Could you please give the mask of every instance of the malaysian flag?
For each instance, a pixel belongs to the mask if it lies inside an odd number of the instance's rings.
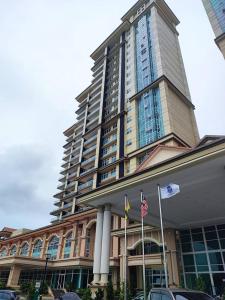
[[[142,196],[141,203],[141,217],[144,218],[148,213],[148,204],[146,199],[145,196]]]

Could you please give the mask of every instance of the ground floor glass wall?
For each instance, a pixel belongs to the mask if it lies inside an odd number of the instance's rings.
[[[180,244],[181,261],[183,272],[182,278],[184,286],[192,289],[196,288],[199,282],[199,277],[204,283],[204,285],[207,292],[213,295],[221,295],[225,290],[225,224],[221,225],[211,226],[180,231]]]
[[[70,269],[52,270],[48,270],[46,279],[49,286],[54,289],[59,289],[71,287],[74,289],[82,288],[86,288],[87,286],[93,279],[92,269],[82,268],[79,268],[75,269]],[[41,281],[43,278],[43,270],[23,270],[20,275],[19,284],[23,282],[32,281],[36,282],[37,281]]]
[[[8,279],[10,271],[9,269],[3,270],[5,269],[0,269],[0,279],[1,283],[6,284],[7,284]]]

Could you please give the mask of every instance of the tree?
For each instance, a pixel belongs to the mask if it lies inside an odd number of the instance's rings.
[[[107,285],[106,292],[107,296],[107,300],[114,300],[114,291],[112,281],[109,281]]]
[[[100,289],[99,288],[95,294],[95,300],[102,300],[104,296],[104,292]]]
[[[91,290],[87,288],[88,289],[84,289],[83,291],[82,300],[92,300],[91,294]]]

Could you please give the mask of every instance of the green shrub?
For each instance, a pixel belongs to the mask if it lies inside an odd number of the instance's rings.
[[[199,276],[196,280],[196,290],[203,291],[203,292],[206,291],[206,286],[205,282],[201,276]]]
[[[114,291],[112,281],[109,281],[107,285],[106,292],[106,294],[107,300],[114,300]]]
[[[92,300],[91,294],[91,290],[87,288],[85,289],[83,289],[83,294],[81,299],[84,300]]]
[[[0,289],[5,289],[6,285],[4,282],[0,281]]]
[[[30,286],[30,282],[22,282],[20,285],[20,289],[22,293],[23,294],[27,294]]]
[[[44,295],[48,295],[48,285],[46,281],[44,282],[42,282],[44,283],[40,285],[42,285],[40,290],[40,294]]]
[[[100,289],[99,288],[95,294],[95,300],[102,300],[104,296],[104,292]],[[112,300],[114,299],[112,298],[111,298]]]
[[[27,300],[33,300],[35,296],[36,292],[36,290],[34,282],[31,282],[29,286],[27,297]]]

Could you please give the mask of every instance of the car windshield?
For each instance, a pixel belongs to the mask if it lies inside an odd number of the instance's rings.
[[[214,299],[212,298],[206,294],[202,293],[198,292],[200,293],[192,292],[174,292],[173,294],[176,300],[210,300]]]

